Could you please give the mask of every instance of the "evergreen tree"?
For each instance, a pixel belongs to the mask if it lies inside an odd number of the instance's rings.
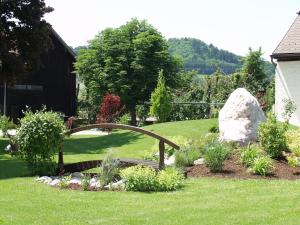
[[[155,116],[157,117],[160,122],[164,122],[167,121],[171,111],[171,97],[167,90],[166,86],[165,85],[165,81],[162,69],[159,73],[157,86],[151,95],[151,100],[150,115]]]

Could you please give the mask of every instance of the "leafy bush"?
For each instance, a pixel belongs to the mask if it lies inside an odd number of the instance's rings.
[[[261,151],[257,146],[249,145],[248,147],[241,152],[241,161],[244,165],[248,167],[252,165],[255,159],[260,156]]]
[[[48,112],[44,109],[42,111],[38,111],[34,113],[29,110],[25,112],[25,115],[20,121],[21,126],[17,131],[16,139],[19,146],[20,156],[26,161],[29,168],[33,174],[42,173],[53,173],[56,168],[56,163],[54,163],[54,157],[59,151],[62,147],[64,136],[65,127],[63,121],[58,114],[52,111]]]
[[[84,176],[81,183],[82,189],[82,190],[87,191],[89,189],[90,183],[90,176],[88,175],[84,175]]]
[[[102,102],[99,108],[99,111],[96,117],[96,122],[99,123],[111,123],[116,122],[117,119],[123,110],[120,97],[116,95],[108,93],[103,97]]]
[[[167,90],[166,86],[165,85],[165,81],[162,69],[159,73],[158,79],[157,86],[153,92],[152,91],[151,98],[150,115],[155,116],[157,117],[160,122],[164,122],[167,121],[171,111],[171,97]]]
[[[287,159],[288,160],[288,164],[293,167],[295,167],[299,166],[299,162],[297,157],[293,156],[288,156]]]
[[[65,177],[64,178],[63,176],[58,185],[61,189],[65,189],[69,187],[69,183],[71,179],[71,175]]]
[[[283,150],[284,151],[287,147],[287,143],[285,133],[287,129],[287,128],[286,124],[279,123],[276,119],[275,115],[271,113],[268,113],[267,120],[266,122],[260,124],[259,129],[259,137],[260,143],[263,149],[264,150],[273,158],[278,158],[282,157]]]
[[[158,184],[159,188],[157,188],[161,191],[174,191],[180,188],[183,182],[184,178],[183,174],[179,171],[176,169],[172,167],[169,167],[159,172],[158,177]]]
[[[257,158],[256,158],[250,168],[250,170],[252,173],[260,175],[265,176],[270,172],[273,167],[272,161],[270,157],[268,156],[261,156]]]
[[[218,126],[213,126],[209,128],[209,132],[212,133],[219,133],[219,129]]]
[[[156,191],[158,190],[158,182],[156,172],[155,170],[149,167],[144,167],[140,165],[130,167],[120,171],[121,178],[125,180],[125,189],[129,191],[141,191],[145,192]]]
[[[291,118],[293,113],[296,111],[297,107],[297,106],[294,101],[293,101],[290,99],[283,99],[283,104],[284,104],[282,116],[288,124],[290,119]]]
[[[185,147],[179,151],[178,150],[175,154],[175,166],[179,168],[183,168],[187,166],[192,166],[195,160],[199,159],[199,158],[201,155],[199,151],[199,149],[192,148],[188,148],[187,146]]]
[[[107,185],[113,182],[113,180],[118,173],[119,171],[119,161],[115,159],[112,158],[112,156],[111,152],[109,152],[102,161],[100,168],[100,172],[99,174],[100,178],[100,182],[102,186]]]
[[[120,118],[119,116],[118,123],[128,125],[130,124],[130,115],[126,113],[127,114],[123,114]]]
[[[146,105],[137,105],[136,108],[136,114],[139,119],[138,124],[138,126],[142,126],[145,125],[145,122],[148,116],[149,112],[149,107]]]
[[[144,192],[161,191],[172,191],[176,190],[181,187],[184,178],[181,172],[175,169],[170,167],[163,170],[158,173],[153,169],[149,167],[144,167],[140,165],[136,166],[130,167],[121,171],[121,176],[125,181],[125,189],[128,191],[140,191]]]
[[[205,163],[208,168],[213,172],[221,171],[222,170],[224,161],[228,158],[230,153],[230,149],[226,146],[218,142],[213,142],[207,146],[204,156]]]
[[[15,127],[14,123],[10,120],[10,118],[4,115],[0,116],[0,128],[2,132],[3,136],[3,137],[7,137],[8,133],[7,133],[9,129],[15,128]]]
[[[300,129],[296,129],[298,130],[288,130],[286,133],[287,145],[289,149],[295,156],[300,157]]]

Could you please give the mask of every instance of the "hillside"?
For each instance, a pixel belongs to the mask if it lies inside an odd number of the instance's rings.
[[[195,70],[202,74],[211,74],[220,69],[223,73],[228,74],[232,73],[241,68],[243,61],[243,57],[237,55],[228,51],[220,49],[209,43],[209,45],[198,39],[192,38],[172,38],[168,40],[170,48],[170,54],[177,55],[181,56],[184,62],[184,68],[187,70]],[[274,67],[271,63],[267,62],[265,64],[265,70],[268,75],[274,74]]]

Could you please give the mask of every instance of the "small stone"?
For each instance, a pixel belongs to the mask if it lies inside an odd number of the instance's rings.
[[[35,180],[42,183],[44,183],[49,184],[52,180],[52,178],[47,176],[41,176],[43,177],[39,177]]]
[[[112,190],[117,190],[124,189],[125,185],[123,180],[120,180],[116,182],[109,185],[104,186],[105,189]]]
[[[72,172],[72,177],[74,178],[78,178],[82,179],[84,176],[82,173],[78,172],[74,172],[73,174]]]
[[[55,179],[51,181],[50,186],[55,186],[59,185],[60,181],[61,183],[60,179]]]
[[[8,144],[5,148],[4,150],[7,151],[11,151],[12,147],[11,144]]]
[[[81,185],[82,182],[80,178],[75,177],[73,178],[67,183],[72,184],[77,184]]]
[[[204,158],[200,158],[194,161],[194,165],[200,165],[204,164]]]

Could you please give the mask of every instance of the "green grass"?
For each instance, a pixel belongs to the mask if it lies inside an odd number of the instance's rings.
[[[299,224],[300,206],[300,181],[272,180],[237,180],[208,178],[188,179],[182,189],[176,192],[166,193],[101,192],[86,192],[57,189],[35,182],[33,177],[28,176],[25,164],[0,151],[0,224],[71,224],[112,224],[116,225],[129,224],[217,224]],[[154,141],[150,138],[129,132],[119,131],[107,136],[96,138],[92,137],[74,137],[67,140],[64,147],[66,154],[66,161],[70,162],[96,158],[104,155],[108,148],[112,148],[116,155],[125,157],[142,156],[145,150],[152,147]],[[216,124],[216,120],[203,120],[161,124],[145,127],[148,129],[165,136],[174,136],[178,135],[193,136],[206,133],[211,125]],[[3,149],[7,141],[0,138],[0,149]]]

